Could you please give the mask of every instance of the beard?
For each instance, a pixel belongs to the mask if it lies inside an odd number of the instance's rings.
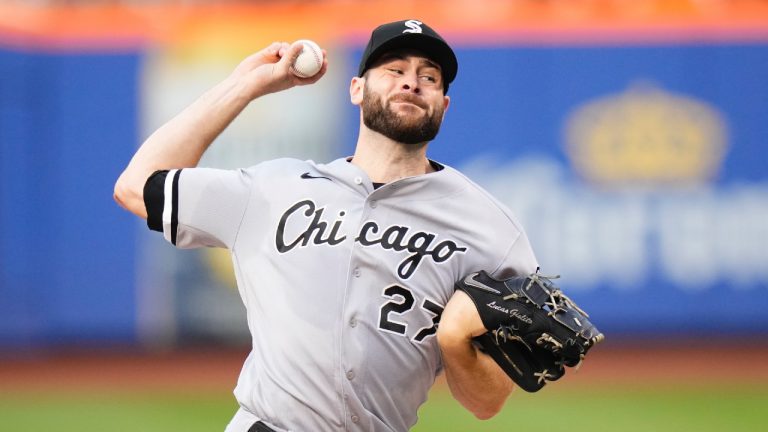
[[[371,91],[366,83],[364,88],[363,99],[361,106],[363,114],[363,122],[366,127],[395,141],[406,144],[418,144],[431,141],[437,136],[440,128],[444,111],[444,106],[436,107],[433,112],[429,113],[427,105],[417,97],[407,94],[397,94],[385,102],[380,96]],[[391,107],[392,101],[397,102],[401,101],[413,103],[425,110],[424,114],[418,117],[398,115]]]

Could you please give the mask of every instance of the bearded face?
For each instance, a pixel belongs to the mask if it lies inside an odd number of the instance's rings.
[[[421,99],[414,95],[406,93],[399,93],[384,101],[382,97],[371,90],[366,81],[364,88],[362,105],[363,122],[368,128],[381,134],[395,141],[406,144],[417,144],[431,141],[435,138],[439,131],[445,107],[441,105],[431,108]],[[423,111],[411,114],[397,113],[392,106],[392,102],[408,102],[420,107]]]

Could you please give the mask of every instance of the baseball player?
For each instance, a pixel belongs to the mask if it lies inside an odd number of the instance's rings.
[[[533,273],[538,266],[524,231],[509,211],[457,170],[426,158],[427,144],[435,138],[451,99],[445,94],[457,74],[457,60],[451,47],[431,28],[417,19],[379,25],[372,33],[349,91],[351,102],[360,107],[360,130],[354,154],[326,163],[288,159],[271,160],[240,170],[195,168],[206,148],[249,103],[264,95],[317,82],[327,70],[327,59],[318,75],[301,79],[289,71],[302,46],[279,41],[242,61],[232,74],[155,132],[141,146],[115,185],[115,199],[178,248],[222,247],[230,250],[252,340],[252,349],[245,362],[234,392],[240,407],[225,430],[229,431],[407,431],[416,423],[418,410],[438,374],[444,372],[454,398],[479,418],[490,418],[501,409],[514,384],[495,362],[472,346],[471,339],[486,332],[473,303],[463,291],[454,292],[454,283],[472,270],[485,269],[494,277]]]

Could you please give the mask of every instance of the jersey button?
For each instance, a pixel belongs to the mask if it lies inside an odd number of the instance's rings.
[[[359,417],[355,415],[353,415],[352,414],[351,419],[353,423],[358,423],[359,419]]]
[[[351,318],[349,323],[350,327],[356,327],[357,323],[357,321],[353,318]]]
[[[371,208],[376,208],[377,206],[377,201],[370,201],[369,205],[370,205]]]
[[[353,275],[357,278],[359,278],[361,274],[361,270],[359,268],[355,268],[353,271]]]
[[[362,184],[362,178],[360,177],[355,177],[354,179],[354,183],[358,185]]]
[[[348,371],[346,375],[349,380],[353,380],[355,378],[355,374],[354,371]]]

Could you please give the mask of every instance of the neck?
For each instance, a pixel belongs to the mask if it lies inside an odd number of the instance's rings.
[[[402,178],[425,174],[434,171],[426,156],[427,142],[416,144],[405,144],[394,141],[361,125],[361,130],[353,157],[352,163],[358,166],[365,171],[371,180],[376,183],[388,183]]]

